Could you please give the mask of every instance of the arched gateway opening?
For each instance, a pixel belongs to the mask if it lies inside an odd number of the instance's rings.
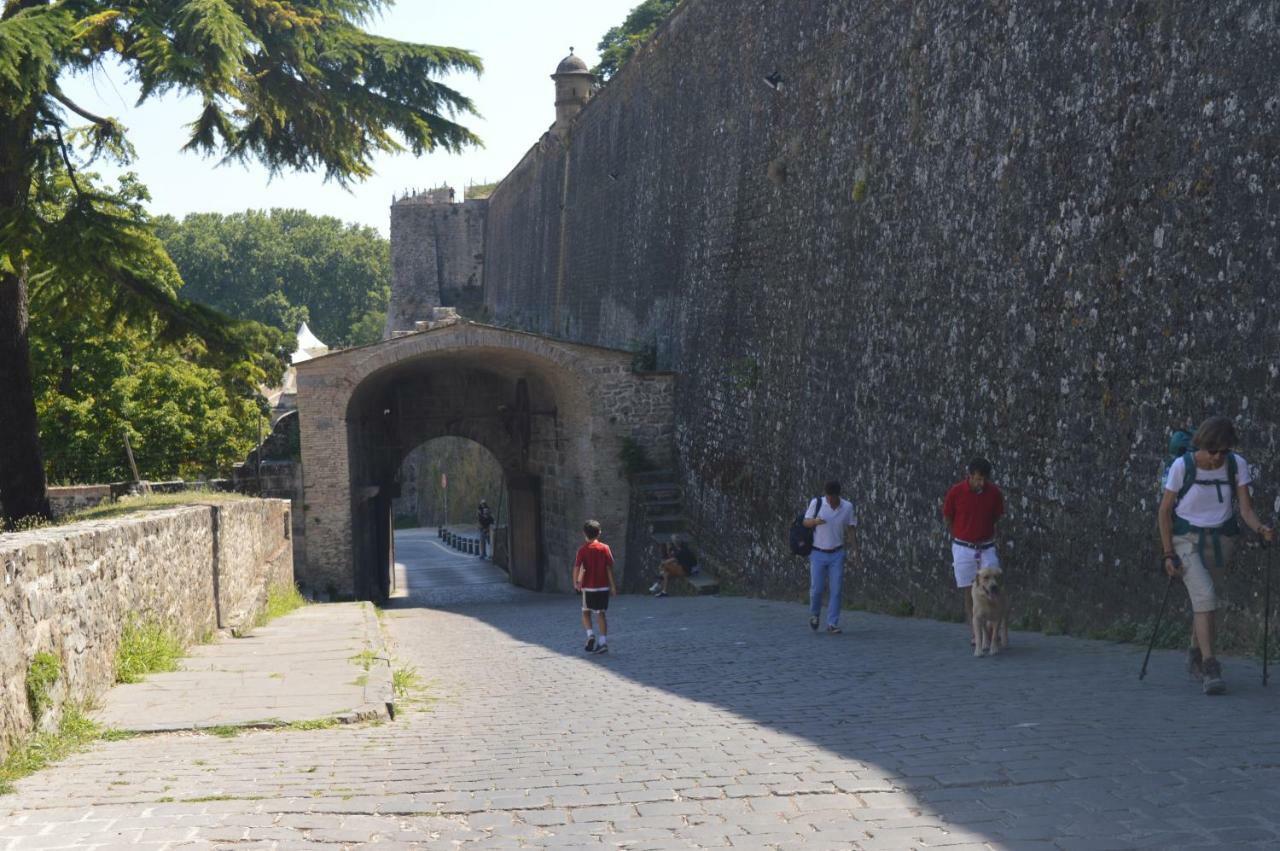
[[[588,515],[601,519],[619,561],[625,564],[630,491],[619,461],[624,441],[634,441],[659,463],[669,459],[671,432],[671,376],[632,372],[631,353],[567,343],[535,335],[457,320],[449,320],[373,345],[330,354],[297,365],[308,560],[299,578],[307,585],[336,597],[384,600],[390,591],[393,542],[393,502],[398,495],[398,472],[409,451],[438,437],[464,437],[486,448],[501,466],[507,493],[509,568],[513,583],[536,590],[568,591],[569,562],[581,538],[577,530]]]

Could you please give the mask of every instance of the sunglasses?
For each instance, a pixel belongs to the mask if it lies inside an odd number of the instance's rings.
[[[1228,448],[1210,449],[1206,448],[1205,451],[1208,455],[1216,456],[1224,455],[1232,451]]]

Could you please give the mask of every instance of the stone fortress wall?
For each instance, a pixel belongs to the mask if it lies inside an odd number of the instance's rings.
[[[675,449],[691,522],[718,565],[748,591],[781,596],[802,595],[808,572],[784,547],[788,521],[829,476],[840,477],[859,506],[865,558],[845,575],[850,598],[930,614],[954,613],[958,607],[940,515],[941,496],[972,454],[990,456],[1010,507],[999,538],[1019,611],[1074,630],[1149,615],[1162,591],[1154,526],[1160,461],[1170,428],[1218,412],[1237,418],[1246,457],[1265,471],[1256,491],[1261,511],[1272,515],[1280,472],[1276,294],[1280,95],[1273,84],[1280,53],[1276,5],[1226,0],[1212,7],[1151,2],[1057,5],[1020,0],[898,3],[845,0],[686,0],[655,38],[560,132],[545,135],[492,194],[487,209],[483,283],[486,308],[496,322],[587,343],[654,349],[658,368],[677,372]],[[1246,553],[1231,585],[1232,602],[1256,615],[1261,586],[1258,555]]]
[[[449,189],[443,188],[405,196],[392,203],[390,220],[393,287],[384,338],[389,338],[396,332],[413,330],[415,321],[430,316],[431,308],[446,304],[473,307],[480,305],[486,200],[482,199],[453,203]]]
[[[264,609],[269,588],[294,582],[290,508],[288,500],[245,500],[162,510],[120,518],[89,521],[0,536],[0,713],[0,755],[35,726],[55,727],[63,704],[88,702],[114,684],[115,658],[123,626],[129,619],[164,624],[189,644],[219,629],[247,626]],[[59,660],[60,677],[49,693],[48,709],[41,718],[32,718],[27,695],[28,670],[38,653],[50,653]]]

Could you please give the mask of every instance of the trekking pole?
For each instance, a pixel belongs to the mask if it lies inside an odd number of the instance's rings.
[[[1151,637],[1148,648],[1139,676],[1140,681],[1144,679],[1146,674],[1150,656],[1157,638],[1159,629],[1174,580],[1174,576],[1169,576],[1166,588],[1156,621],[1152,631]]]
[[[1262,672],[1262,683],[1265,688],[1268,683],[1269,620],[1270,604],[1270,588],[1271,570],[1274,559],[1274,547],[1269,547],[1264,537],[1262,546],[1268,550],[1266,569],[1264,599],[1263,661]]]

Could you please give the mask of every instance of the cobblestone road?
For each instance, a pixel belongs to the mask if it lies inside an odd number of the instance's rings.
[[[17,795],[0,798],[0,849],[72,847],[291,848],[380,844],[387,847],[782,848],[978,848],[1276,847],[1280,842],[1280,685],[1263,691],[1254,664],[1228,660],[1229,696],[1205,699],[1181,671],[1177,654],[1157,653],[1145,684],[1135,680],[1142,653],[1133,647],[1014,633],[1012,650],[994,659],[972,659],[958,625],[857,614],[847,617],[844,636],[811,635],[801,606],[736,598],[618,598],[612,610],[611,654],[584,656],[574,599],[544,597],[480,582],[495,598],[485,603],[473,583],[459,604],[448,590],[414,593],[383,620],[401,658],[417,667],[428,682],[430,701],[384,726],[246,733],[232,739],[177,734],[106,743],[21,783]]]

